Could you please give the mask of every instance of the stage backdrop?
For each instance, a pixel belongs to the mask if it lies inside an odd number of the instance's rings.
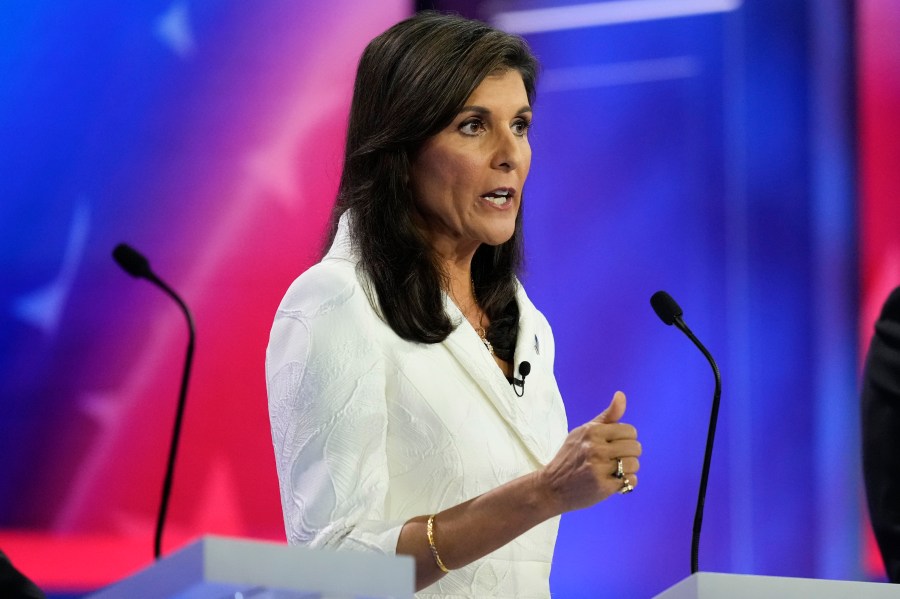
[[[710,368],[679,332],[658,322],[647,301],[656,289],[666,289],[683,305],[687,321],[720,361],[725,389],[699,563],[703,570],[856,579],[879,572],[863,571],[856,383],[859,292],[852,117],[852,16],[849,1],[711,0],[572,2],[537,0],[517,3],[436,2],[525,35],[543,63],[532,140],[535,158],[526,194],[526,287],[556,329],[558,376],[572,427],[596,415],[617,388],[629,394],[628,420],[639,428],[645,449],[639,491],[563,519],[551,584],[558,597],[650,597],[689,573],[690,532],[712,389]],[[284,539],[266,410],[263,356],[273,312],[289,282],[315,260],[337,183],[353,70],[366,41],[413,10],[410,2],[154,1],[125,4],[104,0],[67,6],[18,3],[0,8],[0,123],[3,200],[0,204],[0,456],[0,545],[21,568],[49,589],[78,591],[108,582],[150,561],[154,523],[186,337],[179,312],[158,290],[121,272],[108,255],[115,244],[125,240],[147,254],[156,272],[184,295],[197,316],[197,354],[164,552],[204,533]],[[879,249],[897,241],[873,199],[865,221],[881,227],[883,246],[867,246],[868,264],[883,264]],[[887,22],[871,2],[860,35]],[[879,87],[888,106],[897,104],[896,87]],[[876,56],[888,37],[873,36],[868,56]],[[883,282],[897,273],[881,266],[875,271]],[[865,305],[878,305],[879,283]]]
[[[700,569],[711,571],[854,579],[860,576],[856,360],[856,228],[853,190],[851,45],[849,3],[713,0],[668,2],[528,3],[485,16],[504,28],[525,34],[544,66],[534,128],[535,165],[527,197],[528,285],[559,336],[557,372],[573,426],[594,416],[619,387],[630,396],[626,420],[638,426],[645,449],[638,493],[564,518],[552,587],[563,596],[650,596],[689,574],[690,537],[714,380],[705,359],[678,330],[664,326],[649,308],[648,299],[658,289],[668,290],[685,310],[685,319],[718,360],[723,380],[722,404],[700,553]]]
[[[0,419],[0,528],[17,531],[0,542],[13,561],[45,587],[76,590],[105,583],[151,561],[153,531],[186,343],[185,323],[173,303],[149,283],[129,277],[112,261],[111,249],[124,240],[147,255],[156,273],[182,294],[196,316],[198,342],[163,552],[205,532],[284,540],[265,393],[264,354],[275,309],[290,282],[316,259],[337,186],[353,77],[358,57],[368,40],[413,11],[407,1],[141,1],[100,0],[86,3],[5,3],[0,10],[0,116],[2,201],[0,205],[0,307]]]

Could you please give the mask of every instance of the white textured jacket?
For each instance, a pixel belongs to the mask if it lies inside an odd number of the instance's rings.
[[[266,360],[270,418],[288,542],[293,544],[394,553],[401,528],[411,517],[434,513],[468,500],[549,462],[566,437],[567,426],[561,397],[553,374],[554,342],[548,322],[518,287],[520,320],[514,370],[526,359],[531,365],[523,397],[518,398],[476,333],[449,298],[444,300],[447,313],[459,324],[443,343],[428,345],[403,340],[375,313],[358,279],[346,224],[342,222],[328,255],[293,282],[276,313]],[[559,521],[556,517],[532,529],[491,554],[449,574],[419,593],[416,597],[549,597],[549,573]]]

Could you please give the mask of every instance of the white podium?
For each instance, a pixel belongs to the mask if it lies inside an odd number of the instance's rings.
[[[900,598],[900,585],[877,583],[764,576],[741,575],[699,572],[679,582],[655,597],[655,599],[847,599],[863,599]]]
[[[317,550],[274,543],[207,536],[160,560],[145,569],[90,596],[90,599],[323,599],[387,598],[412,599],[414,594],[414,561],[408,556],[386,556],[361,552]]]

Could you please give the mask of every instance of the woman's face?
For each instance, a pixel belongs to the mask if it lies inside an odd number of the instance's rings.
[[[527,133],[531,122],[532,113],[521,75],[515,70],[506,70],[486,77],[467,100],[464,107],[449,126],[424,142],[411,167],[411,184],[418,214],[418,223],[440,256],[451,259],[473,253],[480,244],[499,245],[510,239],[513,234],[523,188],[530,167],[531,151]]]

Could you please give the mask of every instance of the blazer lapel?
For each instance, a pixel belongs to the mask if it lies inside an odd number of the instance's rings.
[[[445,311],[458,325],[443,343],[456,360],[461,364],[534,459],[542,465],[553,456],[548,456],[548,440],[543,432],[544,426],[534,420],[535,413],[528,408],[528,400],[518,398],[478,335],[451,300],[445,296]],[[523,306],[520,298],[520,325],[515,354],[514,375],[518,378],[518,367],[522,360],[534,360],[534,344],[535,334],[530,312],[532,308]]]

